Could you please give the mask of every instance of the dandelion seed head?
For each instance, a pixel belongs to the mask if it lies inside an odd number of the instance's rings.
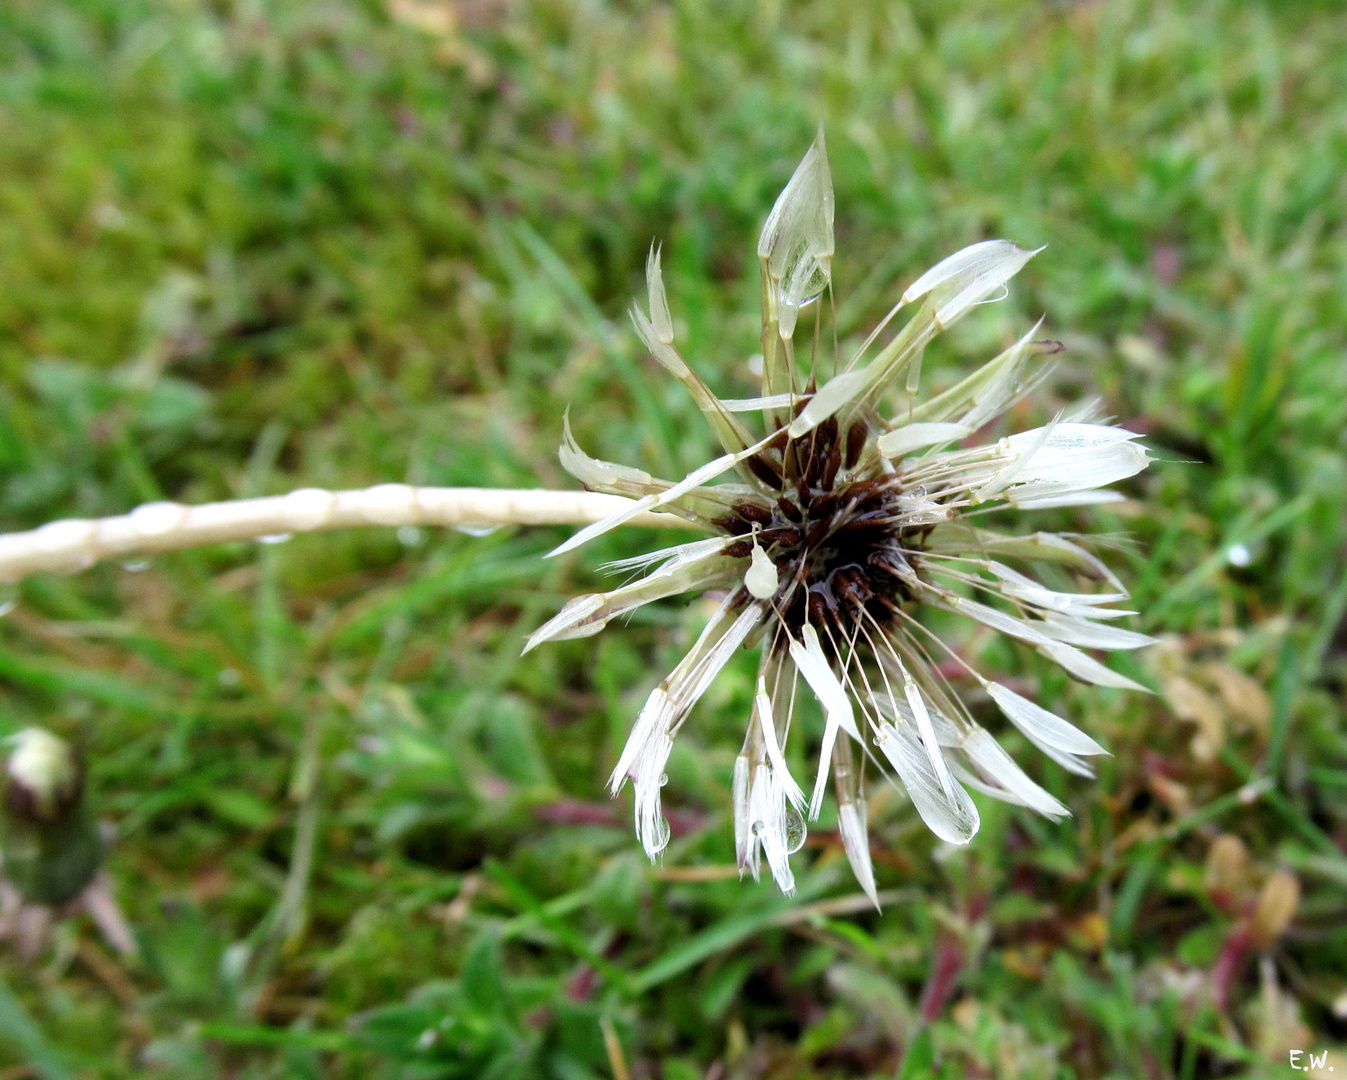
[[[1016,729],[1057,765],[1084,777],[1103,747],[1071,722],[978,671],[970,658],[929,628],[927,612],[953,613],[1036,651],[1085,683],[1144,691],[1090,653],[1147,646],[1153,639],[1119,625],[1127,593],[1114,573],[1076,537],[996,531],[995,512],[1085,506],[1120,497],[1105,487],[1144,470],[1150,457],[1135,433],[1100,421],[1093,403],[1038,427],[978,443],[973,435],[999,419],[1043,377],[1035,362],[1061,350],[1058,342],[1038,338],[1038,325],[967,378],[925,401],[919,397],[922,353],[931,339],[978,305],[1002,299],[1010,281],[1035,253],[1005,240],[983,241],[953,254],[916,279],[864,344],[821,381],[818,362],[795,357],[794,339],[802,307],[820,321],[827,305],[809,303],[832,286],[833,193],[821,134],[769,214],[757,247],[763,271],[763,347],[751,366],[762,382],[761,398],[726,401],[716,396],[679,353],[656,247],[647,263],[649,313],[633,308],[636,331],[660,365],[687,388],[722,445],[723,454],[675,483],[587,455],[566,426],[560,461],[585,487],[634,499],[629,508],[583,530],[557,550],[568,550],[650,508],[678,513],[714,535],[614,566],[645,575],[607,593],[578,597],[530,637],[527,646],[596,633],[614,617],[679,593],[715,590],[723,599],[697,641],[642,708],[610,779],[614,795],[631,781],[637,835],[653,860],[670,839],[661,808],[664,771],[676,732],[737,648],[759,648],[759,679],[743,748],[735,761],[732,796],[736,854],[741,871],[758,878],[763,861],[783,892],[795,888],[790,856],[804,843],[805,817],[818,818],[832,777],[841,843],[863,891],[878,903],[869,847],[864,776],[870,764],[902,789],[932,833],[950,844],[968,843],[980,825],[968,788],[1060,821],[1070,813],[1014,761],[977,717]],[[810,799],[790,774],[785,748],[802,682],[823,708],[824,727]],[[761,433],[739,416],[759,412]],[[893,396],[900,405],[891,421],[883,418]],[[905,307],[907,323],[890,329]]]

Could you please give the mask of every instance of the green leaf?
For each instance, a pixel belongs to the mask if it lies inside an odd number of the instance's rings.
[[[42,1080],[74,1080],[74,1075],[48,1043],[40,1028],[12,993],[6,983],[0,978],[0,1035],[19,1051],[22,1060],[26,1062]]]
[[[502,968],[503,959],[498,935],[489,931],[478,935],[468,947],[459,976],[459,982],[465,997],[475,1008],[488,1013],[503,1009],[508,1004]]]
[[[895,1080],[929,1080],[934,1076],[935,1056],[935,1046],[931,1028],[927,1026],[921,1028],[914,1036],[907,1046]]]

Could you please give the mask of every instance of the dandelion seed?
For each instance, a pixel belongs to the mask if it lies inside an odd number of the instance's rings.
[[[665,767],[678,728],[736,648],[760,646],[759,679],[744,746],[735,763],[732,795],[736,854],[742,872],[758,877],[762,861],[786,893],[795,887],[788,857],[803,843],[805,815],[818,817],[832,775],[842,845],[862,890],[877,899],[867,828],[864,771],[870,762],[907,792],[927,827],[947,843],[966,844],[980,826],[969,788],[1060,821],[1070,811],[1031,779],[973,716],[970,691],[1067,771],[1093,776],[1088,759],[1105,749],[1072,723],[978,672],[925,627],[922,611],[942,608],[1011,638],[1055,661],[1077,679],[1105,686],[1144,690],[1085,651],[1140,649],[1153,639],[1117,625],[1127,593],[1110,569],[1075,540],[1051,533],[1001,534],[981,524],[992,511],[1089,505],[1119,497],[1105,487],[1145,469],[1150,457],[1134,432],[1099,421],[1092,405],[985,445],[962,445],[1034,387],[1033,361],[1062,347],[1036,337],[1038,326],[962,382],[925,402],[914,401],[925,343],[977,305],[1001,299],[1010,280],[1035,253],[1002,239],[973,244],[921,275],[858,352],[822,384],[794,358],[793,339],[801,307],[832,285],[833,193],[821,134],[778,200],[762,231],[763,315],[760,397],[730,401],[718,399],[679,355],[657,252],[647,263],[649,313],[632,309],[638,333],[657,361],[688,387],[725,453],[677,482],[587,456],[566,427],[560,461],[586,488],[635,499],[630,508],[580,531],[557,551],[569,550],[650,508],[678,513],[717,535],[615,565],[644,575],[611,592],[574,598],[526,644],[595,634],[615,616],[677,593],[718,589],[725,599],[693,647],[642,708],[610,780],[614,795],[632,780],[637,834],[652,859],[666,847],[669,833],[660,805]],[[809,799],[790,774],[785,751],[798,690],[813,692],[826,720]],[[1032,575],[1049,564],[1109,591],[1063,591]],[[900,308],[916,305],[908,323],[872,352]],[[897,419],[884,422],[882,406],[890,391],[907,392]],[[760,412],[761,437],[738,418]],[[966,679],[951,678],[946,657],[966,669]]]

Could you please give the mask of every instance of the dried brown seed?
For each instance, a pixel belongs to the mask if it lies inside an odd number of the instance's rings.
[[[746,463],[755,477],[767,486],[780,492],[783,486],[783,480],[780,473],[760,454],[748,458]]]
[[[864,420],[857,420],[852,424],[847,432],[845,466],[849,470],[854,468],[860,457],[868,436],[868,426]]]

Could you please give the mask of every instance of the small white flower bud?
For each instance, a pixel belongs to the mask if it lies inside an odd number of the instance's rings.
[[[0,822],[0,841],[4,850],[4,876],[25,902],[55,908],[68,903],[88,887],[100,868],[105,847],[83,796],[83,768],[75,749],[66,741],[39,727],[26,728],[8,740],[14,747],[5,764],[5,790]]]
[[[11,787],[9,799],[12,808],[26,816],[47,819],[55,817],[78,798],[81,778],[78,763],[73,750],[66,741],[41,728],[29,726],[11,737],[15,747],[9,757],[6,768]]]

